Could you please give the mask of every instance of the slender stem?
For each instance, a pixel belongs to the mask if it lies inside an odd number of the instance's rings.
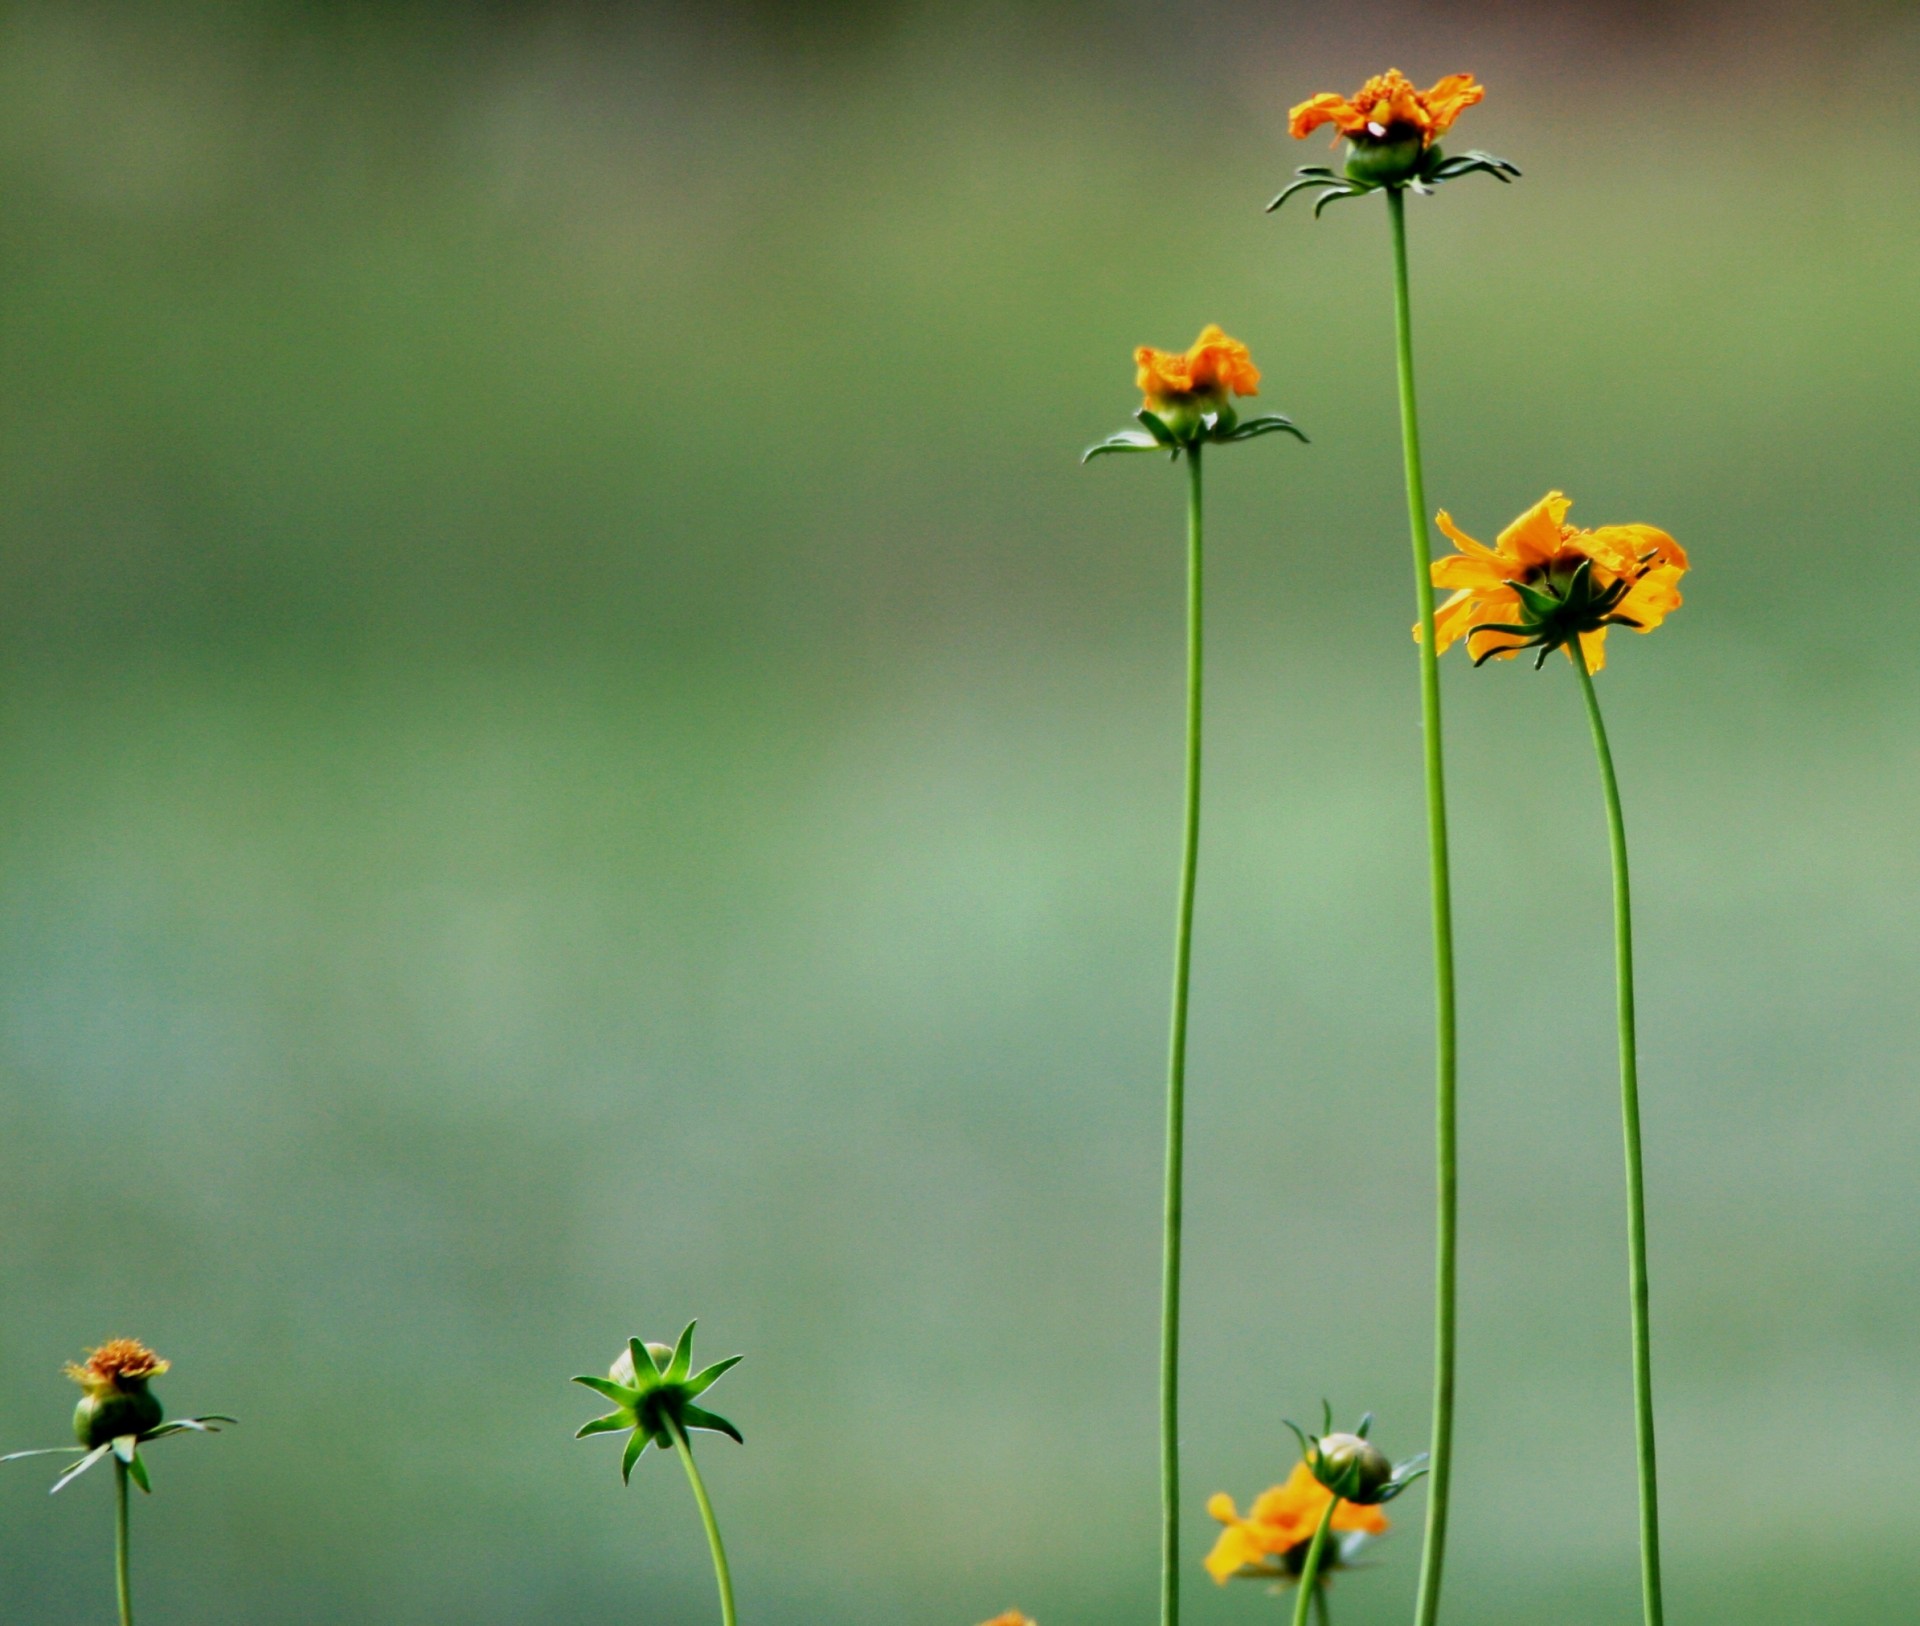
[[[1663,1626],[1664,1612],[1661,1577],[1655,1425],[1652,1391],[1650,1312],[1644,1179],[1638,1082],[1629,864],[1624,818],[1610,745],[1584,653],[1577,638],[1566,646],[1580,679],[1600,771],[1608,821],[1612,862],[1620,1077],[1628,1210],[1629,1267],[1644,1618],[1647,1626]]]
[[[1420,629],[1419,662],[1429,846],[1436,1025],[1436,1293],[1431,1474],[1416,1617],[1417,1626],[1434,1626],[1438,1613],[1448,1523],[1455,1396],[1458,1192],[1456,1075],[1457,1057],[1451,894],[1439,679],[1434,621],[1435,606],[1414,377],[1403,189],[1391,186],[1386,193],[1394,250],[1397,365],[1404,463]]]
[[[1325,1585],[1318,1585],[1314,1593],[1314,1617],[1316,1626],[1331,1626],[1330,1608],[1327,1597],[1327,1589]]]
[[[1192,934],[1200,816],[1203,626],[1203,526],[1201,451],[1198,445],[1189,447],[1186,734],[1182,859],[1177,914],[1168,1078],[1164,1212],[1161,1366],[1162,1626],[1178,1626],[1180,1601],[1178,1384],[1183,1196],[1184,1103]]]
[[[119,1614],[121,1626],[132,1626],[133,1617],[130,1576],[129,1468],[115,1456],[117,1502],[116,1515],[116,1577]]]
[[[1319,1589],[1319,1573],[1323,1551],[1333,1515],[1341,1500],[1337,1495],[1330,1498],[1313,1535],[1300,1577],[1293,1626],[1307,1626],[1310,1602]]]
[[[685,1469],[709,1542],[717,1581],[723,1626],[736,1626],[737,1620],[729,1564],[717,1521],[687,1436],[677,1420],[668,1415],[667,1425]]]

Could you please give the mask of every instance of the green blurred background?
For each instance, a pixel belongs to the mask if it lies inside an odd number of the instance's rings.
[[[57,1444],[72,1396],[58,1366],[108,1333],[139,1333],[174,1358],[169,1405],[241,1413],[237,1432],[159,1447],[135,1539],[145,1618],[176,1623],[710,1621],[712,1581],[684,1484],[654,1460],[626,1492],[568,1377],[698,1313],[707,1355],[750,1354],[721,1392],[750,1443],[705,1453],[750,1622],[969,1625],[1015,1602],[1051,1626],[1151,1620],[1159,1110],[1178,795],[1181,480],[1156,460],[1074,461],[1132,409],[1130,348],[1225,323],[1315,444],[1264,441],[1212,459],[1210,775],[1199,913],[1190,1154],[1189,1611],[1196,1626],[1281,1619],[1273,1599],[1203,1577],[1207,1492],[1250,1496],[1289,1466],[1282,1416],[1375,1408],[1390,1448],[1424,1443],[1429,1320],[1429,1027],[1411,617],[1393,410],[1385,223],[1372,204],[1264,218],[1259,206],[1323,145],[1285,139],[1288,104],[1395,62],[1422,81],[1470,68],[1490,87],[1459,133],[1522,164],[1518,186],[1471,180],[1411,207],[1431,496],[1484,537],[1556,484],[1584,522],[1657,522],[1693,551],[1687,608],[1654,640],[1619,636],[1604,680],[1636,843],[1659,1376],[1674,1616],[1692,1622],[1887,1622],[1916,1578],[1920,897],[1912,438],[1920,416],[1917,16],[1909,6],[728,6],[62,3],[0,10],[0,1443]],[[1636,1586],[1604,846],[1593,768],[1569,676],[1447,671],[1464,973],[1464,1362],[1452,1617],[1488,1626],[1632,1619]],[[48,1499],[36,1465],[0,1475],[0,1618],[58,1626],[110,1613],[106,1482]],[[1340,1626],[1406,1618],[1423,1492],[1371,1572],[1339,1586]]]

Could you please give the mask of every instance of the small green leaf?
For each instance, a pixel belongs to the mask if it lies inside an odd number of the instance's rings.
[[[151,1494],[151,1485],[145,1461],[136,1450],[127,1465],[130,1476],[144,1493]]]
[[[623,1453],[621,1468],[623,1483],[628,1483],[634,1466],[646,1448],[650,1438],[644,1430],[635,1429]]]
[[[744,1445],[744,1439],[736,1427],[725,1418],[688,1404],[681,1411],[680,1419],[683,1427],[689,1429],[700,1429],[722,1433]]]
[[[614,1413],[590,1421],[577,1430],[575,1438],[582,1438],[603,1433],[624,1431],[635,1426],[630,1414]]]
[[[1231,433],[1221,438],[1230,441],[1241,441],[1276,432],[1290,433],[1304,443],[1308,443],[1308,437],[1289,419],[1280,415],[1264,415],[1260,417],[1244,420]]]
[[[729,1370],[739,1363],[744,1357],[739,1354],[712,1364],[688,1380],[683,1391],[689,1399],[703,1392]]]

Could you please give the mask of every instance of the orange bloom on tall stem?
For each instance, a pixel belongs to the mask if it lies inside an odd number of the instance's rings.
[[[1291,136],[1302,139],[1323,124],[1334,124],[1337,134],[1357,143],[1392,143],[1418,136],[1423,148],[1431,145],[1449,129],[1461,112],[1483,100],[1486,92],[1470,73],[1450,74],[1422,93],[1397,69],[1391,69],[1370,79],[1350,98],[1323,92],[1291,109],[1289,125]]]
[[[1225,1526],[1204,1565],[1221,1585],[1243,1572],[1272,1577],[1295,1573],[1287,1568],[1287,1557],[1297,1549],[1302,1557],[1332,1496],[1304,1461],[1297,1464],[1284,1485],[1272,1487],[1256,1498],[1245,1518],[1240,1517],[1233,1499],[1224,1493],[1216,1493],[1207,1504],[1207,1512]],[[1342,1501],[1330,1520],[1331,1531],[1381,1535],[1389,1529],[1389,1521],[1378,1507]]]
[[[1221,400],[1229,393],[1245,397],[1257,395],[1260,375],[1245,344],[1226,335],[1218,325],[1209,323],[1186,352],[1169,352],[1142,345],[1136,349],[1137,385],[1143,393],[1145,406],[1155,411],[1201,398]]]
[[[1677,583],[1689,564],[1684,550],[1666,532],[1640,523],[1580,530],[1564,523],[1571,500],[1554,490],[1502,531],[1491,549],[1459,531],[1444,510],[1436,516],[1438,524],[1460,551],[1431,564],[1434,586],[1456,590],[1435,614],[1436,649],[1441,652],[1463,637],[1477,663],[1488,658],[1511,659],[1523,649],[1540,648],[1540,658],[1578,637],[1589,672],[1604,667],[1606,629],[1613,624],[1649,632],[1683,603]]]

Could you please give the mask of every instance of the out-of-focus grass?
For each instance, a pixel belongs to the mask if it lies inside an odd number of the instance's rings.
[[[1428,1043],[1410,657],[1380,221],[1363,207],[1267,221],[1258,208],[1295,161],[1285,104],[1393,58],[1420,74],[1475,66],[1494,88],[1471,136],[1529,171],[1414,208],[1432,495],[1481,535],[1557,484],[1584,518],[1660,522],[1695,552],[1687,610],[1606,674],[1639,866],[1660,1383],[1676,1601],[1698,1620],[1884,1620],[1920,1497],[1890,1446],[1913,1426],[1915,797],[1907,442],[1917,414],[1913,187],[1774,94],[1788,78],[1904,110],[1914,35],[1896,13],[1837,13],[1822,35],[1391,17],[879,12],[816,32],[564,9],[8,8],[0,103],[0,1426],[9,1445],[62,1437],[61,1359],[106,1332],[139,1332],[175,1358],[174,1403],[240,1412],[240,1431],[154,1454],[161,1494],[141,1509],[141,1583],[156,1617],[211,1622],[707,1618],[709,1578],[682,1487],[567,1438],[584,1413],[564,1378],[696,1312],[707,1348],[747,1348],[735,1413],[750,1444],[706,1453],[751,1613],[762,1621],[974,1621],[1017,1599],[1050,1626],[1148,1617],[1157,1101],[1178,770],[1178,487],[1149,461],[1079,470],[1077,448],[1125,419],[1131,344],[1184,342],[1208,318],[1246,337],[1314,447],[1259,445],[1213,460],[1213,702],[1196,989],[1189,1461],[1197,1560],[1207,1490],[1254,1491],[1286,1468],[1283,1414],[1374,1406],[1395,1449],[1417,1447],[1426,1414]],[[1450,671],[1465,975],[1466,1331],[1456,1609],[1484,1622],[1616,1619],[1631,1608],[1633,1525],[1601,822],[1570,682]],[[54,1624],[99,1616],[107,1510],[14,1468],[0,1484],[0,1614]],[[1398,1618],[1411,1587],[1417,1499],[1379,1572],[1342,1583],[1342,1626]],[[1888,1466],[1862,1495],[1809,1494],[1809,1455]],[[1272,1609],[1194,1569],[1196,1622]]]

